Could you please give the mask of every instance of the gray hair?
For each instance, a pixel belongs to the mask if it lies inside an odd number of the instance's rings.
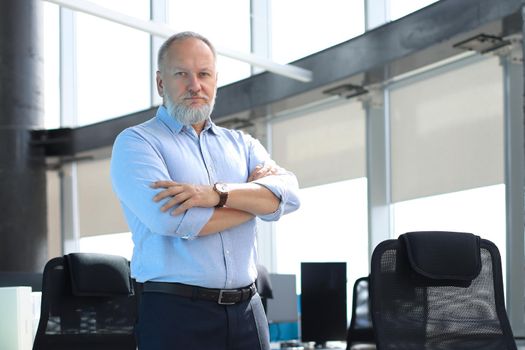
[[[214,47],[209,40],[205,37],[197,33],[190,31],[185,31],[173,35],[166,40],[161,46],[158,52],[158,60],[157,62],[158,66],[158,70],[162,72],[163,64],[165,57],[169,48],[175,41],[179,41],[184,40],[190,38],[194,38],[200,40],[206,44],[211,50],[213,54],[214,59],[216,59],[216,51]]]

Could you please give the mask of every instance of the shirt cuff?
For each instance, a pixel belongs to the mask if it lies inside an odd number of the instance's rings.
[[[284,210],[286,202],[286,190],[284,190],[276,180],[272,181],[268,178],[263,178],[253,181],[253,182],[266,188],[272,192],[279,200],[279,205],[276,211],[272,213],[263,215],[258,215],[259,218],[264,221],[275,221],[279,220],[282,215],[284,214]]]
[[[214,208],[193,207],[187,210],[178,228],[177,227],[176,235],[184,239],[190,240],[195,239],[203,228],[208,222],[213,214]]]

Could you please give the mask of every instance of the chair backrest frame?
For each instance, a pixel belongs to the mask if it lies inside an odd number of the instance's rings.
[[[355,344],[362,343],[371,344],[375,343],[372,323],[369,294],[369,276],[361,277],[356,280],[353,287],[352,296],[352,306],[351,321],[348,329],[347,338],[347,350],[349,350]],[[362,298],[365,298],[361,302],[365,302],[367,307],[367,312],[363,315],[358,313],[358,307],[362,306],[360,302]],[[363,316],[367,319],[362,320]],[[362,294],[366,292],[366,296]],[[359,324],[364,323],[366,324]]]
[[[42,287],[41,314],[32,350],[45,350],[49,349],[60,350],[65,349],[136,350],[134,327],[136,322],[137,304],[135,294],[110,296],[76,296],[72,294],[71,278],[67,260],[66,256],[50,259],[44,269]]]
[[[433,295],[447,291],[451,304],[455,297],[464,298],[461,303],[476,302],[478,300],[469,300],[472,290],[486,284],[491,291],[479,291],[486,294],[492,291],[493,295],[480,301],[487,308],[489,303],[494,313],[493,320],[487,320],[495,328],[500,328],[494,333],[479,335],[479,345],[475,348],[480,349],[517,350],[505,309],[500,255],[496,246],[488,240],[480,239],[480,250],[483,256],[483,273],[490,271],[490,276],[480,274],[467,286],[454,285],[454,281],[441,280],[437,281],[422,277],[411,268],[407,255],[406,247],[401,238],[381,242],[374,250],[371,263],[370,292],[372,315],[377,349],[398,349],[400,345],[404,349],[458,349],[463,338],[466,343],[469,336],[472,343],[478,341],[475,326],[483,324],[483,318],[474,315],[470,321],[473,328],[470,334],[461,334],[467,327],[460,324],[461,320],[456,320],[458,324],[446,326],[446,322],[451,322],[445,317],[439,320],[440,325],[436,327],[435,310],[438,306],[429,305],[428,301],[438,300]],[[419,324],[411,314],[411,310],[418,310]],[[450,334],[438,334],[441,328],[449,327]],[[491,278],[485,284],[477,283],[480,278]],[[471,304],[472,309],[476,309],[476,305]],[[450,347],[450,343],[455,343],[454,347]]]

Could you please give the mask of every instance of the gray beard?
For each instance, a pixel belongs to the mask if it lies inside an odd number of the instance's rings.
[[[215,101],[213,100],[208,104],[206,104],[200,107],[189,107],[182,104],[174,103],[168,94],[167,96],[166,94],[164,103],[166,108],[169,115],[174,118],[182,124],[188,126],[200,123],[206,120],[211,114]]]

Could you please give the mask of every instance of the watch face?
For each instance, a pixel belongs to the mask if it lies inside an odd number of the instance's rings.
[[[225,184],[221,183],[216,183],[213,188],[219,195],[219,203],[215,206],[218,208],[220,208],[224,206],[227,200],[228,196],[227,187]]]
[[[227,192],[227,186],[225,184],[221,183],[217,183],[216,185],[216,189],[220,192],[225,193]]]

